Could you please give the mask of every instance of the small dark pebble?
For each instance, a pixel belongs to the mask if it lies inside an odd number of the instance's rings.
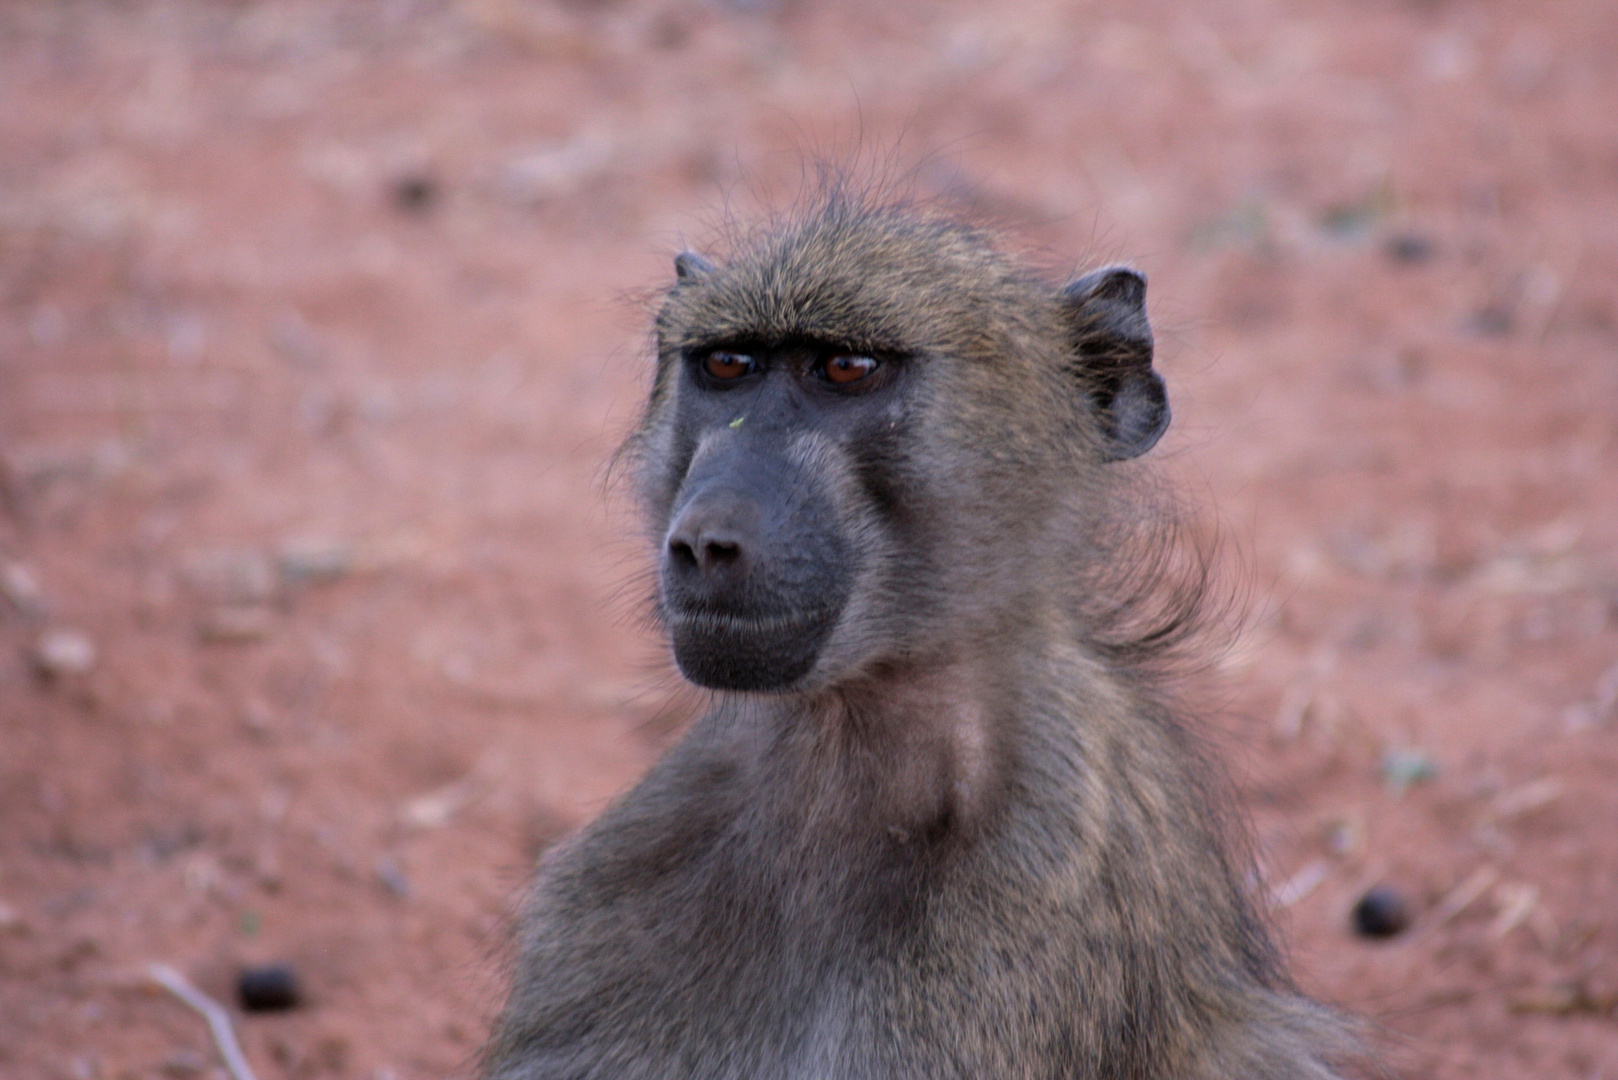
[[[249,1012],[281,1011],[291,1009],[301,1004],[301,993],[296,973],[288,965],[275,964],[247,968],[242,971],[238,980],[238,994],[242,1007]]]
[[[1389,258],[1397,262],[1412,265],[1424,264],[1431,260],[1435,253],[1435,245],[1431,239],[1418,233],[1399,233],[1388,238],[1384,246],[1384,251]]]
[[[1493,303],[1475,311],[1469,320],[1469,328],[1476,334],[1486,337],[1501,337],[1510,333],[1514,324],[1513,312],[1509,306],[1503,303]]]
[[[415,174],[402,177],[394,182],[393,196],[396,206],[403,211],[415,213],[424,213],[432,209],[439,196],[439,185],[432,177],[422,174]]]
[[[1352,914],[1354,929],[1362,937],[1382,939],[1393,937],[1407,929],[1413,920],[1410,907],[1401,894],[1390,887],[1378,885],[1368,890],[1355,905]]]
[[[691,36],[691,27],[673,11],[669,11],[653,21],[650,32],[650,42],[658,49],[671,50],[680,48],[688,42]]]

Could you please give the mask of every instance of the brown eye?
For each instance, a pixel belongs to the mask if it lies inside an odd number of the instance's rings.
[[[703,361],[703,368],[710,377],[722,381],[734,380],[751,373],[755,368],[754,360],[748,355],[724,351],[716,351],[707,355]]]
[[[840,354],[827,359],[823,368],[826,379],[834,384],[847,385],[857,382],[867,377],[878,368],[879,362],[872,357],[849,354]]]

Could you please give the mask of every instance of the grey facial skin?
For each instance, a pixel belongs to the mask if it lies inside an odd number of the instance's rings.
[[[657,319],[657,370],[643,419],[629,444],[659,577],[655,604],[680,672],[713,695],[711,708],[633,791],[544,858],[523,917],[511,993],[483,1057],[494,1080],[1154,1080],[1328,1080],[1353,1056],[1343,1022],[1292,989],[1257,908],[1223,788],[1163,681],[1171,651],[1184,647],[1207,597],[1208,565],[1157,513],[1137,463],[1170,422],[1145,310],[1145,278],[1129,268],[1103,268],[1062,286],[1043,279],[976,229],[930,214],[832,191],[811,211],[736,240],[724,258],[682,254]]]

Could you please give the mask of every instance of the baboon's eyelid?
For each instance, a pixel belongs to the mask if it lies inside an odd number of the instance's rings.
[[[699,362],[704,374],[714,381],[724,383],[735,382],[758,371],[759,365],[755,357],[747,353],[720,349],[715,349],[701,356]]]
[[[862,382],[874,375],[883,365],[881,360],[871,356],[855,352],[843,352],[832,355],[813,367],[820,377],[837,386],[852,386]],[[843,379],[838,377],[839,373],[853,374],[852,378]],[[855,365],[839,365],[839,361],[852,361]]]

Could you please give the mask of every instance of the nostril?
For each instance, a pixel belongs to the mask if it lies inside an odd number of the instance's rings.
[[[704,544],[703,552],[704,556],[703,562],[706,569],[737,561],[741,552],[740,545],[734,541],[711,539]]]
[[[669,558],[678,565],[685,568],[695,568],[698,564],[697,555],[690,543],[682,538],[676,537],[670,539],[668,543]]]

